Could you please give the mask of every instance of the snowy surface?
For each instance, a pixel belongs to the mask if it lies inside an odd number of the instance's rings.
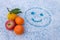
[[[60,0],[2,0],[0,1],[0,40],[60,40]],[[18,15],[21,16],[22,18],[24,18],[25,21],[24,27],[25,27],[25,33],[23,35],[16,35],[13,31],[9,31],[5,29],[5,23],[7,21],[7,14],[8,14],[7,7],[10,8],[10,10],[14,8],[20,8],[23,13]],[[40,22],[34,22],[31,20],[31,18],[34,18],[35,20],[39,20],[42,19],[43,21],[41,23]],[[43,15],[44,17],[39,17],[38,15],[41,13],[45,14]],[[31,12],[36,12],[35,16],[34,13],[32,13],[33,14],[33,16],[30,14]],[[41,9],[33,9],[33,8],[41,8]],[[44,18],[48,18],[45,21]],[[45,26],[45,24],[50,23],[49,24]],[[30,8],[31,10],[29,10]],[[41,9],[43,9],[42,11]],[[33,23],[31,24],[31,23]],[[32,9],[31,8],[32,8]],[[47,12],[48,12],[48,13]],[[41,14],[42,15],[42,14]],[[49,16],[50,15],[50,16]],[[49,21],[50,20],[50,21]],[[38,27],[39,26],[39,27]]]

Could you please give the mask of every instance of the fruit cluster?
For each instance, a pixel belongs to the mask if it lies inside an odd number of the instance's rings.
[[[10,30],[14,30],[14,31],[17,35],[21,34],[20,35],[24,33],[24,28],[23,23],[24,25],[24,19],[16,14],[21,13],[22,13],[19,8],[12,9],[11,11],[7,8],[9,13],[8,13],[7,17],[8,19],[6,23],[5,22],[6,29]]]

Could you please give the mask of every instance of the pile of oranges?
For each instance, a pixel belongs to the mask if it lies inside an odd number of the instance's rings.
[[[17,25],[15,26],[14,31],[16,34],[22,34],[24,31],[24,26],[23,28],[24,20],[24,19],[18,16],[19,17],[16,17],[15,21]]]
[[[8,18],[8,20],[10,20],[10,21],[8,21],[9,23],[8,23],[6,21],[5,26],[9,27],[10,29],[13,30],[17,35],[22,34],[24,33],[24,26],[23,25],[24,24],[24,19],[23,18],[17,15],[18,13],[22,13],[19,8],[12,9],[11,11],[7,7],[8,11],[10,12],[8,13],[7,18]],[[14,25],[13,29],[11,29],[10,27],[12,27],[12,25]],[[14,23],[10,22],[10,21],[14,21]],[[10,23],[10,24],[9,24]],[[15,25],[14,24],[15,24]]]

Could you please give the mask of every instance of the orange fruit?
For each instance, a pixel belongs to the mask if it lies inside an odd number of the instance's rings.
[[[18,16],[17,16],[15,20],[16,24],[20,25],[24,24],[24,19]]]
[[[21,34],[20,35],[24,33],[24,27],[21,25],[16,25],[14,29],[14,31],[17,35]]]

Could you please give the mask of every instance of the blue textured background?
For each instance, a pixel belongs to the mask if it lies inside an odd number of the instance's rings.
[[[0,0],[0,40],[60,40],[60,0]],[[52,23],[51,21],[50,25],[47,26],[49,27],[35,27],[29,24],[26,20],[24,16],[25,16],[25,11],[33,7],[38,7],[43,8],[49,11],[50,13],[51,11]],[[22,17],[25,19],[25,26],[24,24],[25,29],[25,33],[23,35],[19,35],[19,36],[14,33],[13,31],[9,31],[5,29],[5,23],[7,19],[7,17],[6,17],[8,13],[7,8],[6,10],[7,7],[11,9],[16,8],[16,7],[21,9],[23,12],[24,13],[18,15]]]

